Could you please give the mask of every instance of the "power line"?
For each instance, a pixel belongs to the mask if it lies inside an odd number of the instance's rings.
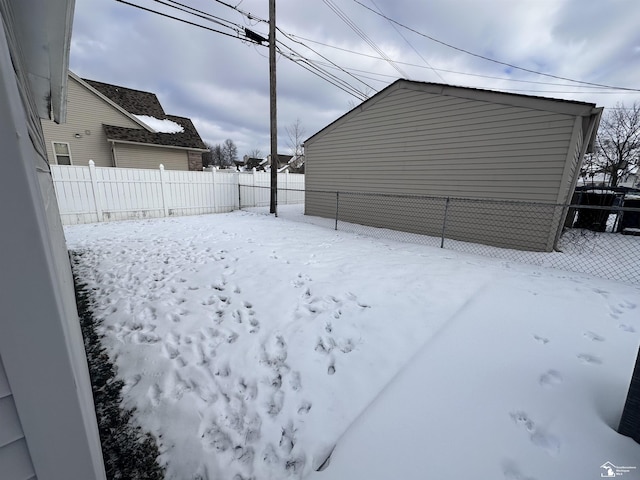
[[[601,87],[586,85],[568,85],[564,83],[549,82],[509,78],[490,75],[481,74],[431,67],[433,69],[440,72],[451,73],[461,75],[512,82],[538,84],[542,85],[561,86],[570,86],[574,88],[595,89],[601,89],[609,87]],[[299,35],[289,34],[289,36],[337,50],[356,55],[379,60],[384,60],[384,58],[374,55],[364,53],[325,43]],[[430,67],[402,61],[394,60],[395,63],[423,69],[429,69]]]
[[[460,52],[488,61],[530,73],[557,79],[581,84],[613,89],[640,92],[640,89],[636,89],[625,87],[620,87],[596,83],[577,80],[569,78],[541,72],[494,59],[455,46],[418,31],[372,9],[358,0],[352,0],[356,3],[375,14],[384,18],[389,21],[418,35],[442,45]]]
[[[310,68],[321,73],[321,78],[329,77],[334,81],[330,82],[335,85],[337,83],[341,85],[343,90],[352,95],[366,100],[366,95],[361,92],[346,81],[338,77],[316,65],[313,61],[303,56],[281,41],[279,39],[277,42],[289,51],[289,55],[281,50],[279,50],[282,55],[299,65],[306,64]],[[373,88],[369,86],[365,84],[369,88]],[[340,66],[335,68],[341,68]]]
[[[241,41],[248,41],[252,43],[257,43],[240,37],[241,33],[239,31],[235,31],[237,35],[233,35],[229,33],[218,30],[177,17],[164,13],[123,0],[115,0],[118,2],[143,10],[152,13],[197,27],[217,33],[237,39]],[[231,27],[226,27],[232,29]]]
[[[312,48],[306,45],[302,42],[291,37],[285,32],[278,28],[278,32],[279,31],[293,42],[300,44],[325,60],[335,67],[358,81],[370,89],[375,90],[375,89],[354,75],[350,73],[344,68],[338,65],[334,62],[329,59]]]
[[[309,62],[301,62],[293,58],[284,52],[280,51],[279,53],[286,58],[295,63],[306,70],[322,79],[354,97],[362,101],[366,99],[360,92],[356,93],[348,90],[331,79],[326,77],[322,73],[315,71],[313,65],[310,65]]]
[[[337,87],[349,94],[361,100],[366,99],[366,95],[361,92],[347,82],[315,65],[313,65],[312,61],[299,54],[285,44],[281,44],[299,58],[299,60],[294,59],[290,55],[286,55],[281,51],[280,53],[287,58],[320,78]],[[242,27],[230,21],[223,19],[222,20],[236,27],[224,26],[237,33],[234,35],[177,17],[123,0],[115,0],[121,3],[152,13],[174,20],[237,39],[244,42],[245,41],[258,45],[263,45],[244,36],[245,32],[241,30]],[[195,9],[198,14],[168,4],[161,0],[152,0],[154,1],[210,21],[206,16],[210,16],[216,18],[220,18]],[[192,7],[183,6],[190,9]],[[171,2],[181,5],[177,2]]]
[[[269,23],[268,20],[257,17],[253,15],[249,12],[246,12],[237,8],[242,2],[238,3],[239,4],[235,6],[221,0],[212,0],[214,1],[238,12],[245,16],[251,20],[256,20],[260,22],[267,23]]]
[[[405,78],[409,78],[407,74],[402,71],[363,31],[350,19],[348,15],[341,10],[332,0],[323,0],[324,3],[345,23],[363,40],[382,57],[397,71]]]
[[[357,3],[375,14],[384,18],[392,25],[397,25],[423,37],[445,46],[482,59],[534,74],[580,84],[572,86],[576,88],[593,89],[612,89],[633,92],[640,92],[640,89],[621,87],[582,81],[546,73],[540,72],[486,57],[449,44],[411,28],[385,15],[381,12],[377,12],[358,0],[353,0]],[[279,28],[280,33],[286,34],[292,41],[296,38],[339,50],[358,55],[382,60],[396,64],[405,65],[420,68],[428,68],[436,72],[441,72],[513,82],[560,86],[564,84],[529,80],[517,79],[450,70],[433,67],[416,51],[428,66],[424,66],[390,59],[384,52],[379,51],[380,57],[346,49],[297,35],[287,34]],[[235,10],[251,19],[266,22],[265,20],[243,11],[221,0],[213,0]],[[407,78],[409,77],[400,70],[400,74]],[[581,92],[556,92],[560,93],[583,93]],[[297,42],[308,48],[303,42]],[[371,0],[378,9],[377,5]]]
[[[394,29],[398,34],[412,49],[423,61],[437,76],[443,83],[447,83],[446,82],[440,73],[433,68],[430,64],[420,53],[409,41],[393,23],[389,21],[389,23]],[[380,13],[383,13],[379,6],[376,4],[375,0],[370,0],[371,2],[376,8]]]
[[[241,28],[241,26],[235,23],[187,5],[181,3],[177,1],[171,0],[151,0],[164,5],[187,13],[204,19],[211,22],[216,23],[227,28],[232,28],[225,24],[231,25],[234,27]]]

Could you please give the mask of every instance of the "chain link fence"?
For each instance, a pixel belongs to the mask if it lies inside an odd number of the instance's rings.
[[[293,210],[279,207],[279,216],[316,224],[342,231],[385,239],[421,244],[527,264],[585,273],[609,279],[640,284],[640,210],[635,199],[632,207],[620,206],[571,205],[525,202],[352,192],[307,190],[279,191],[278,198],[295,198],[297,202],[304,202],[304,217],[301,206]]]

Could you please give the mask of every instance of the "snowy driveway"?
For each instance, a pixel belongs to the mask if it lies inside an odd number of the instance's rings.
[[[206,478],[299,478],[319,467],[340,437],[410,359],[464,307],[497,279],[530,277],[533,281],[588,282],[581,276],[539,270],[427,247],[373,239],[245,212],[228,214],[74,226],[64,229],[70,249],[84,252],[74,270],[93,290],[96,303],[94,313],[103,323],[104,342],[125,383],[124,406],[136,408],[136,419],[158,439],[169,479]],[[620,286],[629,304],[640,304],[638,288]],[[509,302],[508,281],[503,297]],[[608,282],[593,280],[594,285]]]

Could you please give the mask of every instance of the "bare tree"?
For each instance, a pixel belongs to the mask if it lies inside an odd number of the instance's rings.
[[[640,165],[640,104],[635,101],[631,107],[627,107],[619,102],[615,108],[608,110],[602,119],[596,140],[596,151],[591,165],[587,162],[586,166],[583,166],[582,173],[586,176],[601,172],[608,180],[609,186],[617,186],[620,179]],[[586,172],[584,168],[589,168],[591,172]]]
[[[306,132],[304,128],[301,124],[299,117],[294,123],[285,128],[288,136],[288,145],[290,149],[291,153],[294,157],[299,157],[303,155],[303,143],[305,138]]]
[[[210,150],[207,152],[203,152],[202,157],[203,167],[214,166],[221,166],[221,147],[219,144],[215,145],[208,142],[205,142],[206,147]]]
[[[255,148],[248,152],[247,156],[250,158],[263,158],[263,154],[261,150],[259,148]]]
[[[227,166],[232,165],[236,161],[238,157],[237,152],[237,148],[235,144],[231,139],[227,139],[224,143],[221,148],[221,160],[222,166]]]

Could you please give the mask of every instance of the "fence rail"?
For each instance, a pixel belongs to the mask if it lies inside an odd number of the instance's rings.
[[[291,219],[300,219],[338,230],[385,239],[416,243],[516,262],[590,274],[609,279],[640,284],[640,207],[537,203],[529,202],[385,194],[363,192],[323,191],[306,189],[305,216],[291,215]]]
[[[300,219],[338,230],[388,239],[422,244],[517,262],[586,273],[610,279],[640,284],[640,207],[558,204],[353,192],[305,190],[305,176],[297,174],[278,174],[278,205],[305,203],[305,217],[295,216],[291,219]],[[87,167],[51,165],[51,169],[63,224],[91,223],[103,221],[228,212],[241,208],[269,206],[270,200],[270,174],[263,172],[244,173],[219,171],[193,172],[95,167],[92,163]],[[287,216],[287,209],[282,209],[279,216]]]
[[[96,167],[91,160],[88,166],[73,166],[51,165],[51,171],[63,225],[119,220],[229,212],[239,208],[269,205],[269,193],[256,193],[254,187],[270,184],[270,174],[266,172],[229,172],[218,170],[200,172],[167,170],[161,166],[158,170],[102,167]],[[304,175],[298,174],[280,173],[277,181],[285,190],[278,195],[278,204],[304,203]],[[297,193],[287,193],[291,188]]]

